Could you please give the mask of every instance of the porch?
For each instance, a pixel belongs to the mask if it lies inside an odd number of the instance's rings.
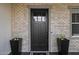
[[[22,4],[16,3],[12,4],[0,4],[0,27],[1,31],[0,36],[1,37],[0,42],[0,52],[1,56],[3,54],[9,54],[11,52],[10,43],[9,41],[13,38],[17,37],[22,38],[23,38],[22,47],[22,53],[25,54],[29,54],[31,52],[32,54],[31,49],[31,30],[30,32],[31,28],[30,26],[31,22],[31,17],[30,19],[31,13],[31,8],[44,9],[46,8],[49,9],[49,25],[48,38],[49,42],[48,40],[48,48],[49,49],[47,52],[48,55],[48,51],[50,54],[57,54],[58,50],[57,47],[57,43],[56,39],[58,35],[59,34],[63,33],[64,34],[66,38],[70,40],[69,47],[69,54],[79,54],[78,51],[79,53],[79,38],[77,34],[77,36],[73,36],[72,33],[72,17],[71,13],[76,13],[76,11],[74,10],[74,11],[70,9],[79,9],[77,8],[79,8],[79,4],[60,4],[62,3],[56,4],[40,4],[42,3],[34,4],[30,4],[24,3],[26,4],[20,3]],[[77,13],[79,13],[78,10],[77,11]]]

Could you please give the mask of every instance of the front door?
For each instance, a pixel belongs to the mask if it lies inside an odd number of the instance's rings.
[[[48,9],[31,9],[31,51],[48,51]]]

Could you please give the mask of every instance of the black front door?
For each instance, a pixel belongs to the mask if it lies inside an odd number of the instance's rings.
[[[31,9],[31,51],[48,51],[48,9]]]

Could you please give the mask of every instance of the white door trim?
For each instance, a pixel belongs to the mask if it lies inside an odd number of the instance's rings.
[[[51,17],[50,19],[51,15],[51,5],[43,5],[39,4],[41,5],[27,5],[28,7],[28,18],[29,30],[29,35],[28,33],[29,39],[29,43],[28,41],[29,45],[28,43],[29,47],[29,51],[27,52],[32,52],[31,49],[31,39],[30,26],[30,22],[31,24],[30,19],[30,9],[33,8],[45,8],[43,9],[48,8],[49,10],[49,39],[48,37],[49,43],[49,47],[48,52],[51,52],[51,34],[50,36],[51,32]],[[34,50],[34,52],[35,52],[35,51]],[[46,50],[46,52],[47,52],[47,51]]]

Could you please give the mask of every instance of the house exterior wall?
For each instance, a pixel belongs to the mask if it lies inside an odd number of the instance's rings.
[[[4,4],[0,4],[0,55],[5,55],[10,53],[11,52],[9,40],[11,39],[11,4],[6,4],[2,3]]]
[[[50,17],[51,21],[51,33],[52,31],[51,36],[51,48],[52,46],[51,51],[54,52],[54,51],[57,52],[57,44],[56,39],[59,34],[63,33],[66,37],[67,38],[69,38],[70,34],[70,17],[69,10],[67,6],[68,5],[62,4],[54,4],[53,6],[52,4],[51,13],[51,19]]]
[[[28,26],[27,12],[28,14],[27,10],[27,6],[23,4],[13,4],[12,7],[12,37],[15,38],[13,37],[18,37],[23,38],[22,47],[22,51],[24,52],[28,52],[29,50],[29,42],[27,42],[31,39],[28,38],[28,34],[29,30],[28,28],[29,24]]]
[[[49,36],[50,34],[50,45],[49,49],[50,47],[49,51],[52,52],[57,52],[57,46],[56,39],[58,35],[59,34],[63,33],[67,39],[68,38],[70,41],[69,48],[69,52],[78,52],[79,50],[79,46],[78,42],[79,44],[79,39],[77,38],[72,38],[71,35],[71,19],[69,5],[67,4],[51,4],[50,11],[49,15],[50,14],[49,22],[50,26]],[[22,47],[23,45],[22,50],[24,52],[29,52],[30,50],[30,17],[29,19],[30,14],[28,10],[30,10],[27,4],[12,4],[12,37],[19,37],[23,38],[23,42]],[[70,6],[74,6],[72,5],[74,4],[70,5]],[[39,6],[38,4],[37,6]]]

